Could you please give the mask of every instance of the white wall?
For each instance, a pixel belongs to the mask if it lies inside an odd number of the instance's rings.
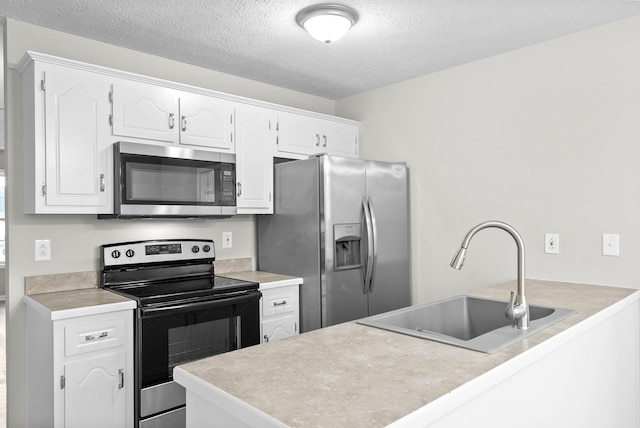
[[[343,99],[337,102],[335,114],[362,121],[361,158],[407,161],[411,173],[412,267],[414,301],[421,302],[459,293],[493,283],[516,278],[515,246],[509,235],[497,230],[482,230],[471,243],[464,269],[458,273],[447,265],[468,229],[484,220],[495,219],[508,222],[518,229],[526,242],[527,276],[535,278],[640,287],[640,240],[640,16]],[[620,233],[620,257],[602,257],[601,233]],[[560,233],[560,255],[548,255],[543,252],[544,232]]]
[[[7,138],[6,161],[9,188],[7,193],[8,231],[7,293],[8,297],[8,353],[7,357],[8,405],[8,426],[17,427],[24,426],[26,416],[25,319],[25,313],[21,300],[24,293],[24,276],[99,269],[98,245],[105,243],[156,238],[184,238],[207,237],[219,242],[223,231],[233,231],[234,249],[227,250],[217,247],[217,258],[255,257],[257,245],[254,216],[239,216],[223,220],[174,220],[170,221],[116,220],[97,220],[95,216],[65,215],[23,215],[22,177],[21,78],[14,68],[27,50],[31,50],[208,88],[220,91],[290,106],[332,114],[334,105],[333,101],[292,91],[152,56],[11,20],[6,21],[6,54],[8,69],[6,75]],[[34,262],[33,249],[35,239],[50,239],[52,244],[52,262]]]

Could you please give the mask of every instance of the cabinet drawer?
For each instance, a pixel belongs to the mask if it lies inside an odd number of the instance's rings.
[[[294,312],[297,310],[298,302],[296,294],[292,291],[288,290],[281,291],[277,290],[271,290],[263,292],[262,303],[262,316],[265,317],[287,313]]]
[[[125,317],[123,316],[109,319],[86,323],[79,325],[73,324],[65,326],[64,332],[65,342],[65,355],[70,356],[124,345],[126,336]]]

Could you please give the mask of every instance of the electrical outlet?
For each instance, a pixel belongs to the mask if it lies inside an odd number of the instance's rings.
[[[50,240],[35,240],[35,261],[44,261],[51,260],[51,244]]]
[[[550,254],[559,254],[559,234],[556,234],[548,233],[546,234],[545,235],[545,253]]]
[[[602,234],[602,254],[605,256],[619,256],[619,234]]]
[[[232,232],[223,232],[223,248],[232,248]]]

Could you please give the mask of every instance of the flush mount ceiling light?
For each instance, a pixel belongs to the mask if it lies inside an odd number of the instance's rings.
[[[296,20],[300,26],[304,28],[312,37],[319,41],[326,43],[330,43],[343,37],[347,32],[356,22],[358,17],[355,11],[345,6],[332,4],[323,4],[307,7],[298,13]]]

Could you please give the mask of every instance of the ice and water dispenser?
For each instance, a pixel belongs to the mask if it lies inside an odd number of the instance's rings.
[[[352,223],[350,224],[338,224],[334,225],[334,240],[335,256],[334,270],[338,271],[359,268],[362,266],[361,257],[361,223]]]

